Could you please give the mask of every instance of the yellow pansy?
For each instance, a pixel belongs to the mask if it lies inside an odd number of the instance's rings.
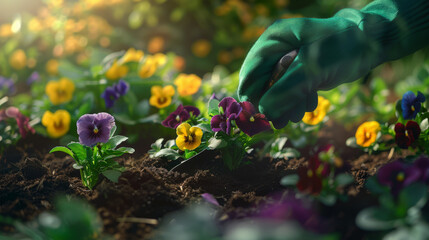
[[[14,69],[19,70],[23,69],[27,64],[27,59],[26,55],[24,51],[20,49],[19,49],[15,51],[14,51],[10,57],[9,60],[10,65],[14,68]]]
[[[173,87],[174,86],[168,85],[164,87],[158,86],[153,86],[151,89],[151,96],[149,100],[150,105],[154,106],[158,108],[163,108],[168,106],[172,103],[171,102],[173,95],[174,97],[175,91]]]
[[[192,51],[195,56],[200,57],[205,57],[210,53],[211,49],[211,43],[207,40],[202,39],[195,42],[192,46]]]
[[[153,76],[154,72],[155,73],[159,66],[161,66],[165,64],[167,60],[167,58],[165,54],[159,53],[158,54],[152,55],[147,56],[144,61],[139,71],[139,76],[142,78],[147,78]]]
[[[144,55],[143,51],[134,49],[135,48],[129,48],[125,54],[124,54],[120,60],[120,62],[121,64],[129,62],[139,62]]]
[[[178,92],[180,96],[188,96],[196,93],[199,89],[202,81],[201,78],[194,74],[185,74],[181,73],[174,81],[174,84],[177,86]]]
[[[56,138],[60,137],[64,135],[69,131],[71,118],[69,113],[67,111],[63,110],[58,110],[54,113],[47,111],[45,112],[42,118],[42,123],[47,129],[49,136]]]
[[[313,112],[306,112],[302,120],[305,123],[309,125],[316,125],[320,123],[324,118],[325,117],[328,110],[329,110],[330,104],[329,100],[326,99],[320,96],[318,96],[318,104],[316,108]]]
[[[46,64],[46,69],[47,73],[49,73],[51,75],[57,75],[58,73],[59,62],[56,59],[53,59],[49,60]]]
[[[123,77],[126,76],[129,70],[127,66],[123,65],[119,65],[116,60],[115,60],[111,67],[106,71],[105,76],[110,80],[118,80],[118,79]]]
[[[0,37],[8,37],[12,35],[13,35],[12,26],[11,24],[4,24],[0,25]]]
[[[355,135],[356,141],[357,144],[363,147],[368,147],[376,141],[377,135],[380,130],[381,130],[380,125],[378,122],[374,121],[368,121],[363,123],[358,127],[358,128]]]
[[[176,129],[177,136],[176,140],[176,144],[180,150],[184,151],[185,150],[193,150],[200,146],[203,133],[200,127],[191,127],[191,125],[185,122],[185,123],[180,124]]]
[[[159,68],[159,66],[161,66],[165,65],[167,61],[167,56],[165,54],[161,53],[156,53],[158,54],[154,54],[153,56]]]
[[[39,33],[38,32],[43,30],[43,26],[41,21],[40,20],[36,18],[32,18],[28,23],[28,30],[35,33]]]
[[[52,103],[52,104],[56,105],[64,103],[69,101],[72,99],[75,88],[74,83],[70,80],[66,78],[62,78],[58,81],[49,81],[47,85],[46,86],[45,91],[49,98]]]

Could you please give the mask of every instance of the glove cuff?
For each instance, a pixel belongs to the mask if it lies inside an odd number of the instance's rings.
[[[360,10],[364,15],[363,19],[358,25],[361,30],[374,42],[374,47],[378,48],[378,52],[380,56],[380,64],[387,61],[395,60],[410,54],[429,44],[429,0],[376,0]]]

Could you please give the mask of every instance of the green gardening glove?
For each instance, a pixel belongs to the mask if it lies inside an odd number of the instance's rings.
[[[350,9],[343,9],[332,17],[325,19],[307,18],[285,19],[276,21],[260,37],[249,52],[240,71],[240,81],[238,94],[241,101],[249,101],[259,106],[259,110],[271,120],[276,128],[283,128],[290,121],[297,122],[301,120],[305,112],[312,112],[317,107],[317,91],[331,89],[343,83],[354,81],[365,75],[372,69],[382,63],[400,58],[413,52],[429,44],[429,0],[377,0],[360,10]],[[286,72],[272,87],[268,87],[275,66],[281,57],[292,50],[298,50],[298,54]]]

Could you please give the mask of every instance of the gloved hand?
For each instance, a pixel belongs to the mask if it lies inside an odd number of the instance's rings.
[[[354,81],[368,73],[371,69],[384,62],[396,59],[409,54],[429,44],[429,0],[377,0],[360,10],[350,9],[343,9],[332,17],[327,19],[305,18],[288,19],[278,20],[267,29],[257,41],[247,55],[240,72],[240,82],[238,90],[238,94],[241,101],[251,101],[264,114],[271,120],[276,128],[283,128],[289,121],[297,122],[301,120],[305,112],[312,112],[317,107],[317,91],[331,89],[343,83]],[[269,89],[267,87],[276,64],[283,55],[295,49],[299,50],[298,54],[284,75]]]

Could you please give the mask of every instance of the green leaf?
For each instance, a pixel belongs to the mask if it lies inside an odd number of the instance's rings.
[[[168,148],[164,149],[162,149],[153,155],[153,157],[166,158],[164,159],[173,160],[177,160],[177,159],[182,157],[178,152],[172,149]]]
[[[218,115],[219,113],[219,109],[218,105],[220,101],[214,98],[213,98],[209,100],[208,105],[208,112],[209,116],[211,116]]]
[[[115,151],[119,151],[125,153],[131,154],[135,152],[135,149],[133,148],[126,147],[123,147],[119,148]]]
[[[371,207],[363,210],[357,215],[356,220],[356,224],[361,228],[365,230],[388,230],[394,228],[396,221],[396,220],[388,217],[392,215],[383,209],[375,207]]]
[[[346,142],[346,146],[354,148],[358,148],[359,147],[356,142],[356,138],[355,137],[351,137],[347,139]]]
[[[299,179],[299,176],[296,174],[293,174],[286,176],[281,179],[280,184],[283,186],[295,186],[297,183]]]
[[[349,184],[353,182],[354,180],[354,179],[352,175],[346,173],[342,173],[342,174],[337,175],[335,179],[335,182],[337,186],[344,186]]]
[[[109,139],[108,142],[103,145],[103,148],[105,145],[105,149],[114,149],[120,144],[128,139],[128,137],[118,135]]]
[[[377,194],[384,194],[389,193],[389,189],[387,187],[380,184],[375,176],[371,176],[373,177],[368,178],[365,184],[365,187],[371,192]]]
[[[69,155],[75,159],[75,155],[71,150],[66,147],[60,146],[56,146],[58,147],[55,147],[52,149],[51,150],[49,153],[58,152],[63,152]]]
[[[416,205],[417,204],[421,201],[422,201],[426,202],[427,188],[426,184],[416,182],[418,183],[416,183],[410,184],[410,185],[401,190],[401,191],[399,195],[399,202],[407,209]]]
[[[114,125],[111,130],[110,133],[109,138],[112,138],[115,133],[117,129],[117,127],[118,126]]]
[[[202,129],[202,131],[207,132],[213,132],[211,128],[211,127],[210,123],[201,123],[195,126],[198,127]]]
[[[223,148],[227,146],[227,142],[222,139],[218,139],[215,137],[213,137],[208,140],[209,145],[208,143],[208,149],[210,149],[210,150]]]
[[[121,172],[116,170],[105,170],[107,171],[103,171],[102,174],[111,181],[115,183],[118,183],[118,180],[121,174]]]
[[[81,143],[76,142],[72,142],[67,145],[68,149],[69,148],[75,153],[77,158],[76,160],[78,161],[86,159],[88,157],[87,154],[88,149],[92,150],[88,147],[80,144]],[[89,154],[92,155],[92,151],[89,151]]]

